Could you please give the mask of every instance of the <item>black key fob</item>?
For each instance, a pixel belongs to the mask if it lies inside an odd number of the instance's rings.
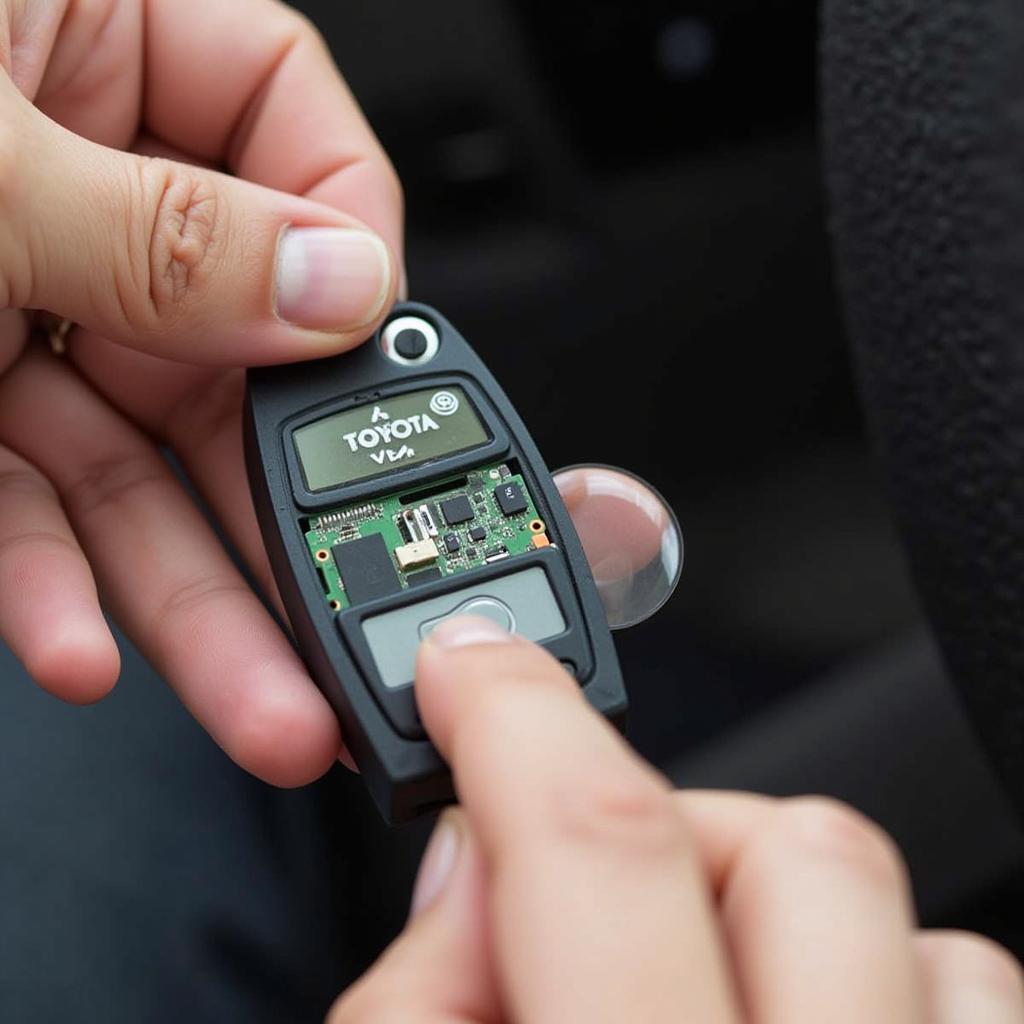
[[[552,478],[517,412],[471,347],[438,312],[422,304],[397,305],[377,335],[354,351],[327,360],[249,370],[245,422],[245,450],[248,473],[263,538],[301,657],[340,719],[344,737],[384,818],[398,825],[454,799],[448,769],[424,732],[414,697],[413,674],[418,645],[441,621],[459,614],[482,615],[548,649],[576,679],[593,707],[616,722],[624,717],[627,701],[612,637],[579,539]]]

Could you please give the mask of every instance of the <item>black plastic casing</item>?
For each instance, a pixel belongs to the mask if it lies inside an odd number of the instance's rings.
[[[441,342],[437,355],[424,366],[406,367],[395,363],[382,352],[380,332],[356,350],[327,360],[249,370],[244,425],[246,464],[260,527],[297,646],[313,678],[338,715],[347,744],[383,817],[392,824],[401,824],[453,801],[454,795],[448,767],[429,741],[400,733],[386,712],[361,630],[362,619],[385,610],[438,595],[535,564],[544,567],[566,621],[567,631],[542,645],[572,667],[590,704],[620,726],[627,710],[627,699],[610,629],[580,542],[554,482],[522,421],[489,371],[451,324],[431,307],[403,302],[388,317],[417,316],[435,326]],[[328,606],[304,537],[305,520],[331,508],[395,493],[429,487],[434,481],[507,459],[515,459],[556,545],[334,613]],[[491,434],[491,442],[475,449],[315,495],[306,491],[290,434],[297,426],[344,409],[376,401],[400,392],[447,383],[464,388]]]

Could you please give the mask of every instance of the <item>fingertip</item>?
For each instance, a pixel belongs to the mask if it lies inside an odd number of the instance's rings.
[[[255,690],[234,709],[224,745],[227,753],[239,766],[269,784],[285,789],[298,788],[312,783],[328,772],[338,758],[342,745],[339,725],[327,702],[314,690],[308,694],[301,688]]]
[[[348,352],[366,342],[378,329],[397,300],[404,299],[404,270],[401,260],[381,236],[360,223],[348,221],[339,227],[292,222],[280,232],[277,245],[272,300],[273,320],[248,328],[240,340],[246,347],[244,365],[255,366],[316,360]]]
[[[982,935],[959,930],[932,930],[918,933],[914,938],[918,954],[929,977],[941,982],[946,987],[954,987],[958,984],[995,993],[1011,1001],[1018,1007],[1024,1006],[1024,969],[1015,955],[992,939]]]
[[[445,811],[438,821],[422,858],[411,900],[410,916],[414,917],[428,908],[442,896],[459,858],[461,848],[467,835],[464,818],[460,812],[453,808]]]
[[[487,675],[499,680],[515,677],[525,682],[532,680],[562,687],[570,679],[556,659],[543,647],[518,634],[509,632],[492,620],[482,616],[464,615],[443,621],[421,642],[417,657],[416,676],[417,692],[452,689]]]
[[[473,659],[474,664],[489,657],[501,658],[513,642],[513,636],[489,619],[478,616],[458,616],[440,623],[421,643],[417,656],[415,676],[415,691],[418,708],[429,733],[442,749],[446,748],[450,724],[458,708],[460,680],[468,673],[476,671],[471,667],[467,669],[465,654]]]
[[[71,704],[86,706],[98,702],[108,695],[116,684],[120,673],[120,654],[113,637],[105,626],[101,630],[77,621],[54,625],[36,645],[25,652],[22,659],[28,673],[41,688],[52,695]]]
[[[512,644],[516,638],[507,630],[489,618],[476,615],[461,615],[443,621],[426,636],[425,644],[428,648],[446,651],[460,648],[499,644]]]
[[[415,683],[417,704],[428,733],[443,753],[449,751],[456,729],[479,712],[485,719],[487,708],[504,697],[527,689],[580,695],[580,687],[546,650],[518,635],[509,633],[489,619],[476,616],[460,616],[442,623],[421,644],[418,654]]]
[[[276,267],[275,310],[283,321],[306,328],[347,334],[374,323],[383,313],[389,298],[397,288],[394,258],[383,239],[371,231],[353,227],[316,227],[295,226],[287,228],[279,240]]]

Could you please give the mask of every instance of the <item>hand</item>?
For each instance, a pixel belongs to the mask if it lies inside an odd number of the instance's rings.
[[[323,774],[343,749],[335,715],[158,452],[168,446],[268,594],[275,592],[249,499],[241,452],[242,366],[317,358],[347,349],[370,335],[401,288],[402,200],[396,177],[314,29],[294,11],[272,0],[41,0],[0,2],[0,240],[0,487],[0,633],[41,686],[65,700],[91,703],[112,688],[120,668],[116,646],[101,613],[96,586],[120,624],[221,746],[242,766],[277,785],[298,785]],[[78,323],[63,361],[27,344],[26,309],[44,308]]]
[[[739,794],[673,793],[584,702],[576,685],[546,653],[481,619],[461,619],[445,624],[422,646],[418,668],[418,699],[427,728],[453,768],[462,809],[445,812],[424,858],[408,927],[372,970],[335,1005],[328,1024],[405,1021],[638,1022],[678,1020],[700,1024],[919,1024],[1023,1024],[1024,998],[1020,969],[1006,952],[977,936],[916,931],[906,872],[894,845],[879,829],[851,810],[823,799],[774,800]]]

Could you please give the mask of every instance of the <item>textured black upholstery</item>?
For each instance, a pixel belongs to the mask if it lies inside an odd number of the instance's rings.
[[[824,77],[826,155],[838,263],[862,384],[918,583],[951,669],[1018,808],[1024,808],[1024,2],[1010,0],[825,0]]]

